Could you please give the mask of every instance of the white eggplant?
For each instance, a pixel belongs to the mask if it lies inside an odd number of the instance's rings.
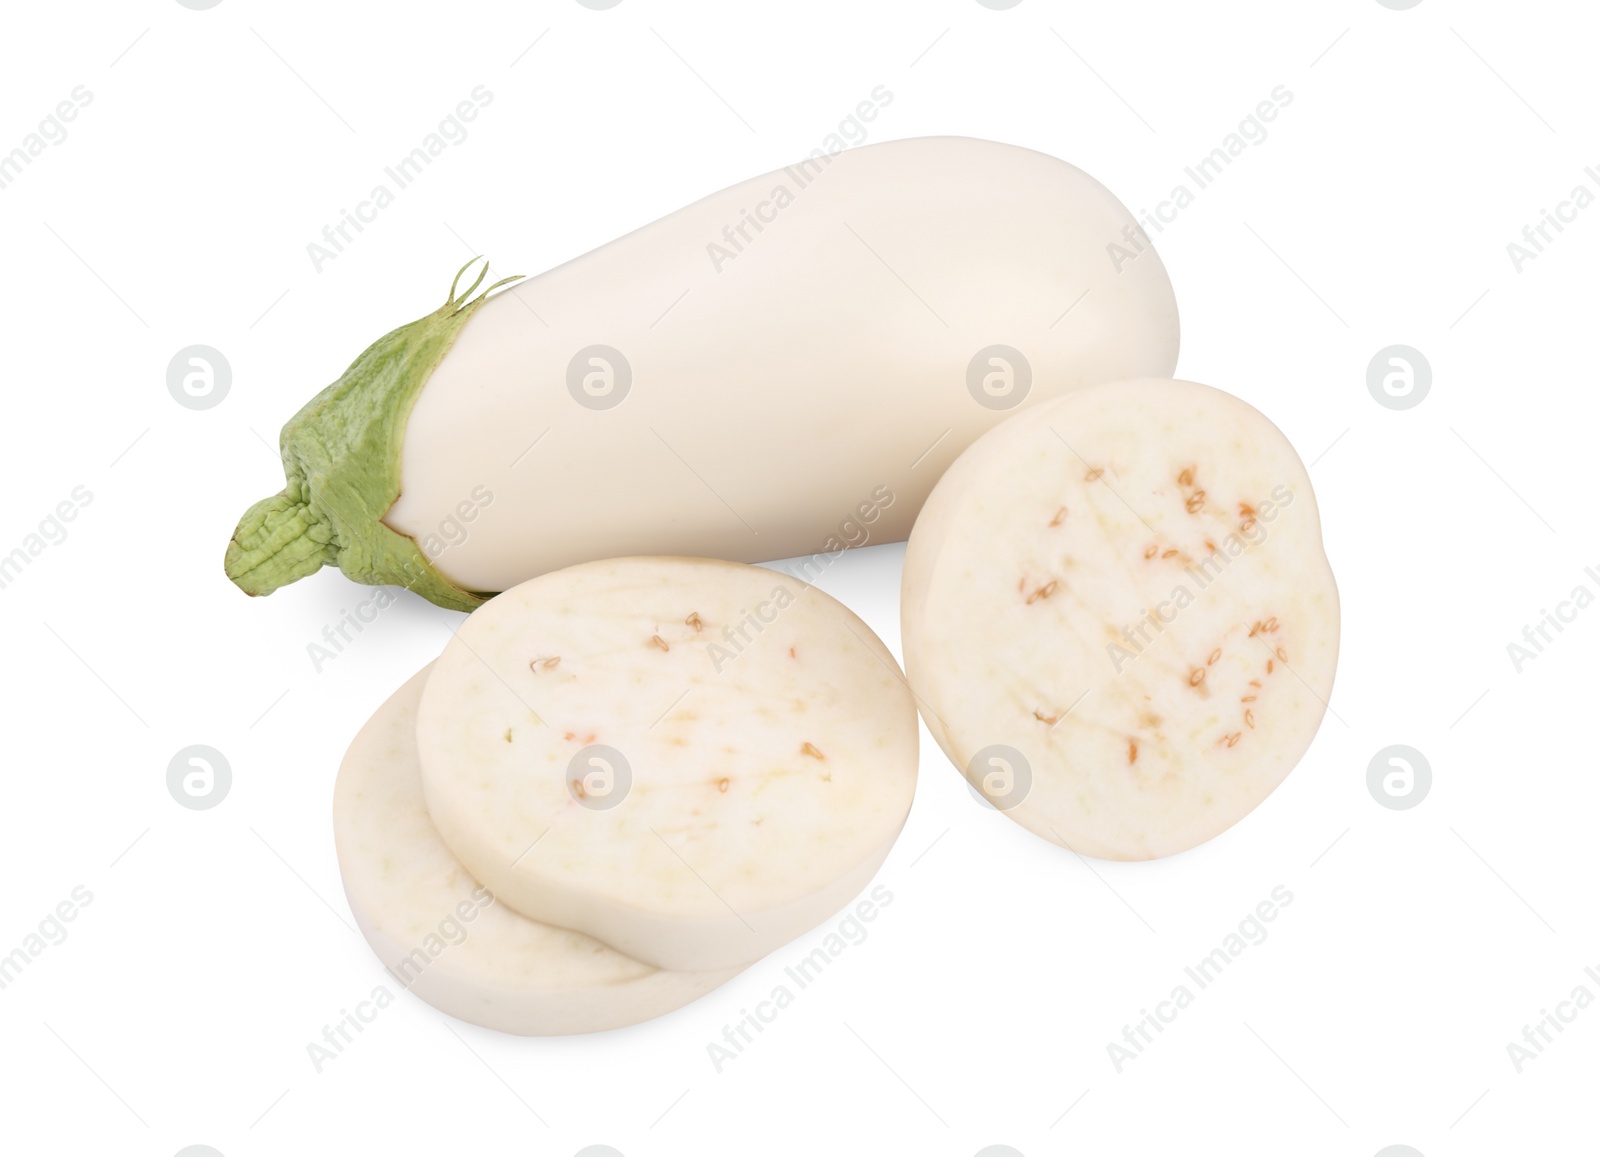
[[[1178,348],[1178,313],[1165,269],[1123,204],[1081,169],[1035,151],[988,141],[943,136],[881,143],[809,160],[723,190],[497,296],[454,293],[440,310],[381,339],[283,428],[286,489],[247,511],[228,549],[226,571],[246,592],[262,595],[331,563],[359,582],[405,584],[439,604],[470,610],[483,596],[568,564],[621,555],[697,555],[749,561],[828,553],[867,542],[903,541],[932,484],[962,449],[1012,411],[1105,380],[1172,373]]]
[[[918,734],[915,706],[895,660],[866,624],[832,598],[777,571],[704,559],[629,558],[584,564],[544,575],[503,593],[470,616],[436,662],[419,706],[416,738],[429,814],[448,847],[500,901],[541,922],[575,929],[661,969],[703,971],[747,965],[830,916],[864,889],[888,853],[909,812],[916,783]]]
[[[930,731],[967,780],[1006,815],[1047,840],[1105,859],[1149,859],[1189,849],[1230,827],[1265,799],[1303,757],[1322,719],[1333,682],[1339,639],[1339,605],[1309,478],[1288,440],[1260,413],[1229,394],[1187,381],[1106,383],[1015,415],[970,447],[943,477],[926,503],[908,544],[902,583],[902,639],[907,675]]]

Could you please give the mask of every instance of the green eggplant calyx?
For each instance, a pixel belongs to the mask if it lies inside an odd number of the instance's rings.
[[[458,272],[443,307],[376,340],[337,380],[306,404],[284,427],[279,440],[287,483],[283,492],[253,504],[240,521],[225,553],[224,568],[229,578],[249,595],[265,595],[331,564],[362,584],[403,586],[441,606],[470,612],[490,595],[464,590],[445,577],[412,539],[391,529],[382,520],[401,492],[401,458],[406,424],[421,390],[467,321],[495,290],[520,278],[504,278],[473,297],[488,272],[486,261],[467,290],[456,294],[462,275],[481,258],[474,258]]]

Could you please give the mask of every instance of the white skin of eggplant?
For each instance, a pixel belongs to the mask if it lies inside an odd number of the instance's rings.
[[[1107,859],[1144,859],[1173,854],[1210,839],[1248,814],[1280,784],[1309,748],[1331,694],[1339,640],[1339,603],[1308,475],[1289,442],[1263,415],[1235,397],[1195,383],[1141,380],[1090,388],[1017,417],[970,447],[934,489],[908,545],[902,581],[902,642],[908,676],[935,739],[964,774],[977,751],[998,743],[1020,751],[1031,767],[1032,789],[1004,814],[1046,839]],[[1209,540],[1227,554],[1230,534],[1242,545],[1237,556],[1198,572]],[[1244,533],[1240,502],[1262,509],[1277,489],[1280,499]],[[1181,609],[1172,594],[1180,586],[1194,597]]]
[[[448,1014],[499,1031],[529,1036],[599,1031],[648,1020],[686,1004],[735,975],[737,970],[691,973],[659,971],[583,935],[527,919],[486,894],[444,844],[428,817],[415,745],[415,715],[431,665],[406,682],[378,710],[353,741],[342,764],[335,789],[334,832],[346,893],[360,928],[381,961],[413,993]]]
[[[1102,380],[1171,374],[1178,348],[1177,310],[1167,274],[1152,248],[1117,270],[1107,249],[1134,220],[1111,193],[1081,170],[1033,150],[944,136],[876,144],[840,153],[802,190],[718,272],[706,249],[783,186],[797,180],[781,170],[723,190],[499,295],[472,317],[421,392],[405,430],[401,494],[384,522],[423,543],[443,575],[468,590],[499,591],[550,569],[598,558],[667,553],[754,561],[816,552],[828,544],[903,541],[929,488],[963,447],[1007,415],[975,402],[967,387],[968,365],[983,347],[1006,343],[1032,364],[1032,386],[1023,406]],[[596,412],[577,403],[567,388],[568,365],[582,348],[602,344],[619,349],[632,367],[632,389],[616,408]],[[893,504],[873,501],[885,486]]]

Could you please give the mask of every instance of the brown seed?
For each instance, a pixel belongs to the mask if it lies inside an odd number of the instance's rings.
[[[1178,549],[1173,548],[1163,552],[1161,557],[1164,559],[1177,556],[1179,553]]]
[[[703,621],[697,612],[692,612],[685,620],[685,624],[691,626],[697,633],[703,630]]]
[[[1052,580],[1029,595],[1026,601],[1027,605],[1031,605],[1035,602],[1041,599],[1047,599],[1053,594],[1057,587],[1057,580]]]
[[[1045,716],[1036,709],[1033,713],[1034,717],[1038,720],[1052,726],[1058,721],[1059,716]]]
[[[718,791],[725,794],[728,790],[730,781],[726,776],[718,781]]]
[[[1286,652],[1283,647],[1279,647],[1274,651],[1278,659],[1287,663],[1288,659]]]
[[[1204,681],[1206,674],[1204,668],[1196,667],[1191,670],[1188,681],[1190,686],[1197,686]]]
[[[796,649],[792,646],[789,650],[789,656],[792,658],[796,658]]]
[[[665,652],[670,650],[668,643],[659,635],[653,635],[650,642]]]
[[[1179,484],[1183,486],[1189,486],[1193,484],[1194,471],[1193,466],[1182,471],[1178,477]]]
[[[1151,545],[1146,549],[1144,556],[1147,559],[1154,557],[1158,552],[1160,548],[1156,545]]]
[[[1085,481],[1092,481],[1100,478],[1104,472],[1103,468],[1096,467],[1089,470],[1085,476]]]
[[[1134,763],[1138,756],[1138,749],[1136,741],[1130,740],[1128,747],[1128,761],[1130,765]]]
[[[1244,716],[1247,726],[1253,729],[1255,725],[1253,714],[1250,710],[1247,709]]]
[[[573,778],[571,783],[574,794],[580,799],[587,798],[582,782],[580,778]]]
[[[1186,500],[1185,505],[1186,511],[1191,514],[1197,514],[1204,507],[1206,491],[1202,490],[1197,490]]]
[[[1273,672],[1274,667],[1273,660],[1269,659],[1266,666],[1267,671],[1269,674]]]
[[[1226,738],[1227,746],[1231,748],[1238,742],[1242,735],[1242,731]]]
[[[1275,632],[1280,628],[1276,617],[1271,617],[1263,625],[1263,629],[1268,632]]]
[[[505,742],[512,743],[512,730],[508,728],[505,733],[504,738]]]
[[[826,759],[821,751],[810,742],[804,742],[801,749],[802,754],[806,755],[819,760]]]
[[[1212,652],[1207,661],[1207,665],[1213,665],[1221,656],[1222,652],[1220,647]]]
[[[1051,527],[1059,526],[1064,520],[1068,512],[1067,506],[1062,506],[1057,511],[1048,525]]]
[[[1257,700],[1257,696],[1251,695],[1240,698],[1242,703],[1247,702],[1253,702]]]

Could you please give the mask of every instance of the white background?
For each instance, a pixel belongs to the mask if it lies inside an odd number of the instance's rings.
[[[15,146],[78,84],[93,102],[0,196],[7,373],[1,554],[81,485],[93,500],[0,596],[8,707],[5,805],[0,808],[0,954],[12,950],[80,884],[94,900],[0,996],[0,1150],[167,1155],[201,1142],[228,1156],[376,1152],[561,1155],[601,1142],[628,1154],[971,1153],[1001,1142],[1021,1152],[1369,1154],[1402,1142],[1429,1156],[1594,1151],[1600,1009],[1588,1009],[1519,1075],[1505,1047],[1598,966],[1595,715],[1600,609],[1589,608],[1519,675],[1505,647],[1600,565],[1595,519],[1593,326],[1600,208],[1587,210],[1519,274],[1505,247],[1600,164],[1591,11],[1585,5],[1462,3],[1065,4],[683,2],[318,3],[230,0],[198,13],[169,0],[13,7],[0,79],[0,152]],[[1331,712],[1305,762],[1254,815],[1201,849],[1154,864],[1084,862],[979,806],[930,740],[909,825],[881,874],[893,906],[738,1059],[716,1073],[705,1047],[822,938],[821,928],[689,1008],[635,1029],[576,1039],[518,1039],[458,1024],[405,994],[319,1075],[305,1046],[384,978],[344,906],[330,833],[330,790],[343,747],[372,709],[441,647],[456,616],[407,596],[318,674],[305,647],[366,594],[331,569],[265,600],[246,600],[222,576],[221,552],[241,510],[281,485],[276,429],[372,339],[438,305],[455,267],[481,250],[504,272],[537,273],[723,186],[801,158],[879,84],[894,93],[870,139],[956,132],[1026,145],[1080,164],[1137,211],[1149,209],[1279,84],[1294,95],[1269,132],[1156,238],[1183,313],[1182,376],[1230,389],[1274,418],[1310,465],[1344,606],[1343,655]],[[1105,1048],[1279,884],[1295,896],[1271,930],[1120,1074]],[[448,152],[320,273],[305,248],[479,84],[494,101]],[[848,554],[821,582],[897,647],[898,546]],[[168,360],[193,342],[221,349],[233,367],[232,391],[213,410],[182,409],[165,388]],[[226,753],[235,782],[214,811],[180,809],[164,785],[172,754],[200,742]],[[1422,350],[1435,380],[1419,407],[1395,413],[1367,393],[1367,362],[1392,342]],[[1381,808],[1365,787],[1368,760],[1393,742],[1425,752],[1435,782],[1413,810]]]

